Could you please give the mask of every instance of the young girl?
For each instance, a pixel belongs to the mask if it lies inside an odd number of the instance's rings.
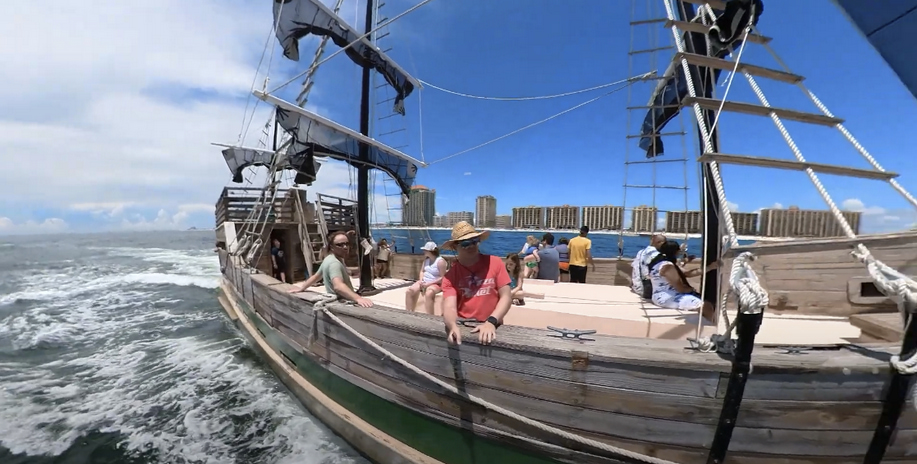
[[[513,300],[513,304],[521,306],[525,304],[523,299],[524,293],[522,284],[524,280],[521,261],[518,255],[510,253],[506,256],[505,261],[506,269],[510,277],[511,293]]]
[[[383,278],[387,276],[389,272],[389,261],[391,253],[390,247],[385,237],[378,242],[378,250],[376,256],[376,262],[375,269],[377,278]]]
[[[526,245],[520,254],[525,266],[524,275],[527,278],[537,274],[537,269],[539,261],[538,253],[539,245],[539,241],[534,236],[530,235],[527,238]]]

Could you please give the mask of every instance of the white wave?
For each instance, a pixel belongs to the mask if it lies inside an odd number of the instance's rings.
[[[0,390],[0,443],[15,453],[59,455],[88,431],[116,432],[127,436],[125,446],[128,451],[156,451],[163,462],[181,460],[205,463],[235,463],[239,447],[268,450],[264,462],[315,463],[342,463],[365,462],[361,458],[349,457],[337,446],[327,441],[327,434],[262,370],[239,361],[233,354],[239,348],[240,340],[208,342],[189,337],[138,342],[63,361],[57,365],[77,372],[64,378],[56,377],[48,367],[20,373]],[[56,434],[47,424],[63,425]]]
[[[168,284],[180,286],[195,286],[210,289],[216,289],[219,285],[219,277],[172,274],[153,272],[151,273],[134,273],[123,276],[117,279],[118,280],[127,283],[150,284]]]

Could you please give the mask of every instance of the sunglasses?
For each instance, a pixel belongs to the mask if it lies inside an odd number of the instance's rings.
[[[340,243],[336,243],[332,244],[336,247],[341,248],[349,247],[349,242],[341,242]]]
[[[480,239],[476,238],[472,239],[471,239],[460,242],[459,245],[463,248],[467,248],[476,245],[480,243]]]

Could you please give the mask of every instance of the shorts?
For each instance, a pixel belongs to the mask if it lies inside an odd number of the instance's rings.
[[[559,268],[561,272],[569,272],[569,263],[567,262],[560,262],[559,264]]]
[[[531,261],[526,263],[526,267],[531,268],[535,268],[538,266],[538,262],[536,261]]]
[[[668,309],[689,310],[697,310],[703,307],[703,300],[695,293],[680,293],[676,294],[654,294],[652,300],[655,305]]]

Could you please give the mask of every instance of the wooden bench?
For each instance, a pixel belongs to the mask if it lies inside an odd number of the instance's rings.
[[[903,322],[900,314],[896,313],[857,314],[849,317],[850,324],[858,328],[865,334],[882,340],[886,340],[892,342],[900,342],[903,336]]]

